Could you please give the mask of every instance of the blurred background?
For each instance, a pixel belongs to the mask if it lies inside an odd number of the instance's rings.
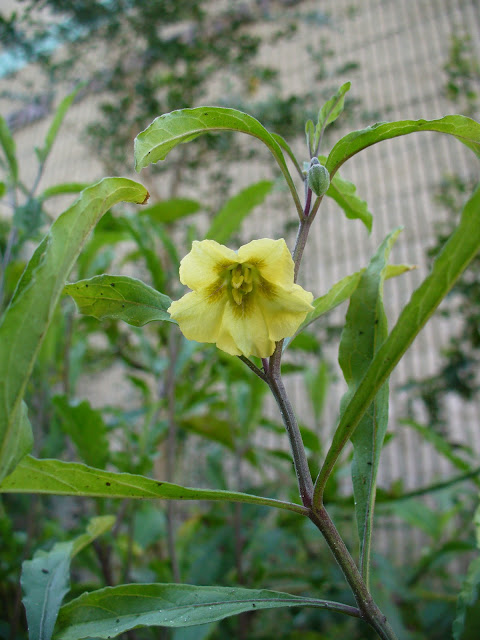
[[[80,187],[109,175],[129,176],[143,183],[151,192],[149,215],[126,209],[105,218],[78,264],[76,277],[88,277],[105,272],[137,276],[175,298],[183,293],[176,276],[178,262],[228,200],[253,183],[272,181],[249,216],[227,241],[233,247],[257,237],[285,237],[293,247],[297,215],[275,164],[261,144],[236,134],[208,135],[175,149],[165,162],[133,174],[133,140],[155,117],[171,110],[208,104],[242,109],[287,140],[300,161],[308,159],[304,124],[345,81],[352,81],[342,116],[327,131],[320,152],[325,155],[344,134],[384,120],[434,119],[453,112],[480,119],[480,6],[477,0],[304,0],[166,0],[137,2],[133,0],[1,1],[0,111],[15,139],[22,186],[0,201],[0,247],[4,261],[4,305],[8,302],[21,269],[47,225],[71,203]],[[134,473],[154,473],[181,484],[277,493],[279,484],[296,501],[287,444],[275,407],[239,364],[209,347],[188,344],[162,327],[139,330],[77,316],[70,301],[64,301],[34,374],[29,392],[37,455],[63,457]],[[445,638],[466,562],[449,562],[453,551],[468,560],[474,547],[471,514],[478,493],[480,318],[480,262],[478,257],[391,377],[390,433],[380,466],[376,574],[389,611],[408,637]],[[359,220],[348,220],[333,200],[324,200],[308,243],[299,283],[319,297],[340,279],[366,266],[380,242],[395,226],[405,227],[392,253],[392,262],[416,265],[416,269],[386,282],[385,301],[391,326],[445,240],[479,177],[479,163],[468,149],[449,136],[423,132],[381,143],[352,158],[341,170],[374,215],[371,234]],[[245,507],[169,505],[164,514],[151,505],[124,504],[112,540],[90,551],[78,576],[79,592],[93,584],[133,580],[239,583],[300,592],[313,590],[343,598],[341,580],[325,551],[314,547],[315,533],[286,518]],[[339,402],[345,388],[336,359],[344,305],[293,344],[286,366],[288,386],[298,413],[314,474],[336,422]],[[25,637],[17,584],[20,559],[76,526],[92,513],[105,512],[112,506],[62,501],[62,518],[58,519],[59,500],[12,498],[15,518],[3,517],[2,526],[8,538],[1,564],[6,637]],[[293,638],[362,637],[352,624],[324,614],[290,612],[228,622],[201,631],[145,632],[145,637],[204,638],[270,638],[281,627]],[[330,485],[330,501],[337,520],[355,549],[348,453]],[[78,87],[46,163],[37,155],[62,99]],[[86,421],[102,436],[101,457],[94,457],[80,434]],[[276,558],[289,559],[280,573],[271,569]],[[388,568],[398,567],[395,580]]]

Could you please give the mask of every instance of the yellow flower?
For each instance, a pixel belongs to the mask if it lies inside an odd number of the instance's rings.
[[[284,240],[260,239],[244,245],[236,252],[212,240],[195,241],[189,254],[180,263],[180,281],[193,290],[171,305],[168,311],[173,319],[177,321],[186,338],[200,342],[216,343],[217,347],[232,355],[267,357],[272,355],[277,341],[294,334],[312,307],[313,295],[294,283],[294,263]]]

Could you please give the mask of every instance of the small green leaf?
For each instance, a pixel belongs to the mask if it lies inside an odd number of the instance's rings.
[[[305,124],[305,128],[306,140],[309,151],[311,157],[315,155],[314,151],[316,147],[315,142],[315,126],[312,120],[309,119]]]
[[[181,218],[194,214],[201,208],[201,204],[195,200],[178,198],[161,201],[151,206],[142,209],[140,213],[143,216],[147,216],[156,222],[165,223],[169,223]]]
[[[100,320],[108,318],[122,320],[134,326],[140,327],[153,321],[163,321],[174,322],[167,311],[171,303],[170,298],[137,279],[125,276],[113,276],[105,274],[65,285],[64,292],[74,299],[80,312],[94,317]]]
[[[149,127],[139,134],[135,140],[135,169],[139,171],[149,165],[165,159],[169,152],[179,144],[188,142],[202,134],[217,131],[236,131],[251,135],[262,141],[270,150],[277,162],[288,184],[299,215],[303,215],[302,207],[294,184],[285,161],[281,148],[273,136],[254,118],[238,110],[219,107],[204,106],[192,109],[184,109],[161,115],[153,121]]]
[[[0,145],[3,149],[11,175],[11,183],[16,183],[18,179],[18,168],[16,156],[16,146],[9,128],[4,118],[0,114]]]
[[[114,587],[109,587],[82,595],[61,608],[55,632],[55,638],[59,640],[80,640],[84,638],[112,638],[133,628],[146,626],[183,627],[214,622],[247,611],[298,606],[303,606],[339,610],[355,615],[353,607],[348,607],[325,601],[302,597],[274,591],[214,586],[197,586],[182,584],[128,584]]]
[[[304,506],[278,500],[237,492],[190,488],[133,474],[108,472],[76,463],[68,463],[57,460],[39,460],[27,455],[14,470],[0,485],[0,493],[40,493],[58,495],[72,495],[76,496],[141,499],[208,500],[237,502],[275,507],[306,515]]]
[[[341,114],[343,112],[345,96],[352,84],[348,82],[341,86],[334,96],[331,97],[322,107],[319,112],[317,124],[315,129],[314,150],[314,155],[317,154],[319,144],[322,134],[326,127],[337,119]]]
[[[81,458],[86,464],[104,469],[108,460],[109,450],[107,435],[107,428],[99,410],[92,409],[87,399],[75,405],[69,403],[68,398],[64,396],[57,396],[52,400],[62,420],[62,430],[69,435],[74,443]]]
[[[46,136],[43,148],[36,148],[35,150],[40,163],[42,164],[46,161],[64,118],[68,110],[79,91],[84,86],[81,83],[77,88],[63,99],[59,105],[56,111],[52,122]]]
[[[24,272],[8,307],[0,320],[0,430],[0,480],[12,471],[25,452],[25,439],[19,442],[18,427],[26,423],[19,418],[23,395],[37,355],[52,318],[66,280],[92,229],[108,209],[118,202],[123,201],[143,203],[149,195],[144,187],[130,180],[121,178],[107,178],[84,190],[75,203],[54,222],[50,230],[35,251]]]
[[[22,565],[21,583],[24,594],[23,603],[25,607],[28,622],[29,640],[50,640],[61,604],[64,597],[70,588],[69,573],[71,559],[81,550],[99,536],[110,529],[116,520],[114,516],[103,516],[92,519],[87,528],[87,532],[77,537],[73,541],[55,544],[50,552],[37,551],[32,560],[24,561]]]
[[[455,137],[475,152],[480,157],[480,123],[462,115],[451,115],[435,120],[408,120],[392,122],[378,123],[364,129],[352,132],[339,140],[332,149],[327,160],[326,166],[332,176],[345,161],[360,151],[378,142],[414,132],[433,131],[449,134]]]
[[[342,178],[336,174],[331,181],[330,187],[325,195],[332,198],[343,210],[347,218],[352,219],[357,219],[361,220],[370,232],[372,228],[372,223],[373,217],[371,213],[368,209],[367,203],[359,198],[356,194],[356,188],[354,184]]]
[[[477,640],[480,627],[480,557],[476,557],[470,564],[467,574],[457,601],[457,614],[452,627],[454,640]]]
[[[91,186],[91,183],[79,183],[74,182],[70,183],[63,183],[55,185],[44,190],[40,196],[38,200],[43,201],[53,197],[68,194],[73,194],[78,193]]]
[[[215,240],[220,243],[226,243],[234,232],[238,230],[243,220],[252,212],[254,208],[263,203],[266,197],[270,192],[274,183],[271,181],[261,181],[247,187],[228,200],[222,208],[214,218],[206,234],[205,238]]]

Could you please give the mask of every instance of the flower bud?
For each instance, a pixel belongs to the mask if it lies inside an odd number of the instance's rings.
[[[330,182],[330,178],[329,173],[325,166],[320,164],[318,158],[314,157],[311,161],[307,179],[309,188],[318,196],[323,196],[329,188]]]

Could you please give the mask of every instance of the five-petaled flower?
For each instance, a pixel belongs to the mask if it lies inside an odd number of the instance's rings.
[[[294,283],[294,264],[289,250],[284,240],[260,239],[244,245],[236,252],[212,240],[195,241],[189,254],[180,263],[180,281],[193,290],[170,306],[169,311],[172,318],[178,322],[180,329],[186,338],[200,342],[216,343],[217,347],[232,355],[267,357],[273,354],[277,342],[285,337],[292,336],[312,309],[313,295]]]

